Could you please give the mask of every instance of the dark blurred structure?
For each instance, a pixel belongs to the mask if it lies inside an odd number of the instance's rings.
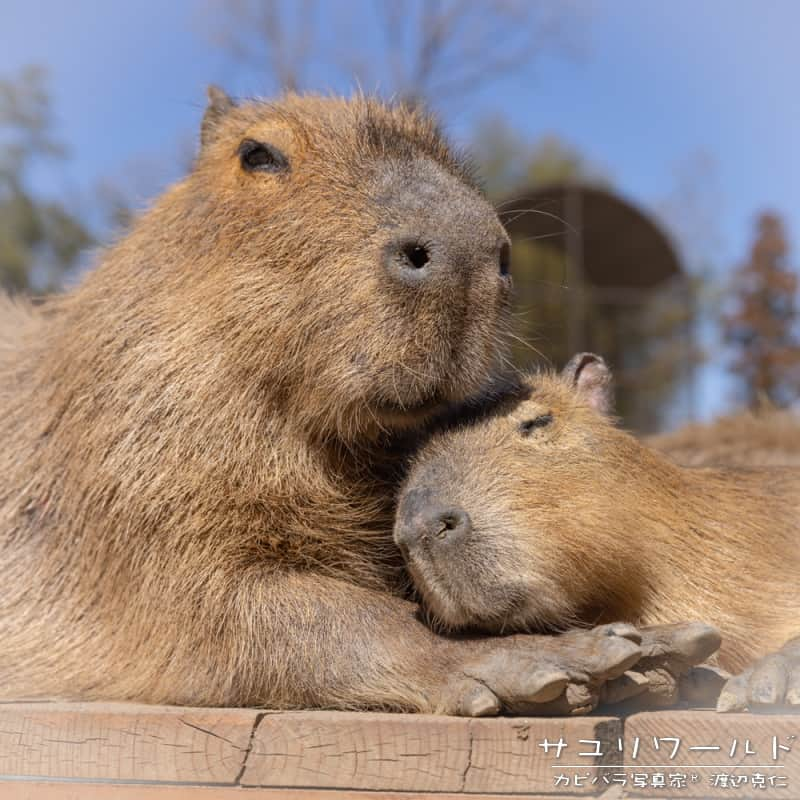
[[[646,214],[605,187],[572,180],[537,187],[500,206],[504,222],[514,242],[513,270],[516,288],[519,340],[515,361],[524,367],[541,360],[560,366],[575,352],[589,350],[603,354],[614,368],[618,387],[618,411],[628,425],[642,431],[656,429],[663,415],[664,404],[672,401],[686,403],[685,414],[692,416],[691,372],[698,359],[692,335],[696,294],[666,233]],[[680,385],[683,397],[676,397]]]
[[[776,213],[762,213],[757,219],[755,240],[751,248],[750,259],[734,272],[732,291],[734,310],[723,317],[722,325],[725,341],[736,351],[730,368],[741,381],[745,401],[754,409],[765,401],[778,406],[796,402],[800,395],[800,334],[797,328],[797,303],[798,277],[788,264],[789,245],[781,218]]]

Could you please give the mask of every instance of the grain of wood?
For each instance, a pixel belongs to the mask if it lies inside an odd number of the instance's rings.
[[[626,797],[758,798],[785,797],[794,799],[800,797],[800,715],[718,714],[713,711],[660,711],[633,715],[625,721],[625,764],[656,765],[655,769],[646,770],[651,776],[655,773],[674,774],[697,774],[698,781],[687,781],[687,788],[626,788]],[[747,777],[747,781],[735,788],[728,779],[727,786],[713,786],[714,775],[735,775]],[[766,788],[754,787],[750,781],[757,772],[767,778]],[[788,785],[785,789],[769,785],[769,776],[784,778]],[[670,758],[674,745],[673,738],[680,738],[679,748],[674,758]],[[638,736],[638,753],[634,760],[633,749]],[[710,747],[719,747],[719,750],[698,749]],[[755,751],[753,755],[745,754],[746,749]],[[788,753],[780,747],[790,747]]]
[[[251,797],[267,800],[331,800],[338,797],[396,800],[412,797],[446,800],[466,791],[472,798],[511,796],[562,798],[596,796],[623,797],[623,788],[604,781],[618,774],[697,773],[699,778],[682,789],[640,790],[628,783],[624,797],[692,797],[725,798],[800,797],[800,716],[718,715],[714,712],[666,711],[636,714],[623,720],[603,717],[465,719],[412,715],[318,712],[262,712],[244,709],[195,709],[117,704],[18,703],[0,705],[0,800],[150,800],[228,800]],[[788,788],[712,787],[708,779],[716,773],[776,775],[787,780]],[[582,776],[582,785],[555,786],[558,773]],[[671,737],[679,737],[681,744],[673,758]],[[558,758],[552,745],[561,741],[566,744]],[[603,756],[579,755],[591,752],[596,742]],[[716,750],[689,749],[698,747],[720,747]],[[541,745],[551,742],[549,754]],[[779,770],[765,769],[778,762]]]
[[[244,709],[198,709],[121,704],[20,703],[0,705],[0,775],[5,776],[133,781],[160,781],[234,784],[243,765],[258,712]]]
[[[578,740],[613,736],[615,741],[621,734],[621,722],[612,718],[537,719],[507,718],[488,720],[469,720],[445,717],[329,712],[267,714],[258,726],[241,783],[246,786],[326,787],[352,790],[401,791],[553,793],[553,757],[544,756],[538,742],[563,735],[577,744]],[[579,795],[591,794],[589,787],[569,793]],[[594,770],[591,760],[585,759],[589,769]]]
[[[345,800],[430,800],[463,800],[464,795],[436,793],[370,792],[356,792],[340,790],[275,789],[228,787],[168,786],[109,784],[69,784],[30,782],[0,785],[0,799],[5,800],[141,800],[218,800]],[[470,800],[508,800],[508,795],[470,794]],[[555,800],[552,795],[526,795],[524,800]],[[569,800],[574,796],[559,794],[557,800]]]
[[[478,719],[470,721],[470,732],[472,743],[470,764],[462,788],[470,792],[497,792],[512,793],[536,791],[543,793],[569,794],[589,796],[598,793],[598,786],[590,782],[621,761],[620,745],[623,737],[623,725],[620,719],[606,717],[578,717],[574,718],[516,718]],[[576,771],[589,776],[582,787],[560,788],[553,784],[560,763],[579,764],[582,768]],[[560,741],[566,742],[566,746],[556,758],[556,748],[550,747],[545,751],[545,741],[555,745]],[[599,757],[577,755],[584,752],[594,752],[596,741],[603,755]],[[602,785],[602,789],[609,790],[610,785]]]

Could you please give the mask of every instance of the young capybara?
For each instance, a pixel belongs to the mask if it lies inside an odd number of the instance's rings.
[[[403,562],[392,541],[392,504],[405,443],[440,406],[476,394],[500,364],[510,289],[508,239],[496,215],[426,115],[364,99],[287,96],[279,101],[237,104],[213,88],[201,131],[201,149],[190,176],[167,191],[75,289],[38,307],[3,300],[0,317],[0,693],[4,698],[39,696],[121,699],[174,703],[401,709],[473,714],[523,708],[578,685],[617,676],[646,650],[648,639],[626,625],[553,637],[448,639],[427,629],[404,594]]]
[[[487,631],[532,631],[621,619],[640,626],[696,618],[718,626],[724,639],[718,662],[726,670],[739,670],[757,657],[763,660],[728,683],[717,706],[724,711],[749,705],[800,704],[800,640],[784,644],[800,631],[800,468],[691,468],[680,466],[617,427],[609,417],[611,376],[602,358],[586,353],[574,358],[561,375],[541,374],[524,379],[491,412],[469,424],[455,425],[433,437],[417,455],[398,503],[395,537],[406,558],[411,574],[431,617],[446,629],[475,628]]]

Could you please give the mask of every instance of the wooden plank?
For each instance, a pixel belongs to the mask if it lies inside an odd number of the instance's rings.
[[[241,779],[242,785],[420,791],[459,791],[469,757],[468,720],[417,715],[373,714],[330,712],[289,713],[265,715],[256,730],[247,764]]]
[[[623,720],[608,717],[463,719],[432,716],[325,712],[264,712],[242,709],[195,709],[116,704],[0,703],[0,800],[107,800],[130,798],[232,800],[249,797],[277,800],[351,798],[399,800],[413,796],[442,800],[466,792],[472,797],[590,797],[702,797],[717,798],[800,797],[800,715],[718,715],[714,712],[664,711],[635,714]],[[652,788],[653,775],[686,775],[686,787]],[[713,775],[747,776],[747,781],[726,779],[723,785],[712,785]],[[634,786],[635,774],[648,776],[647,789]],[[753,784],[753,776],[763,776],[763,788]],[[559,774],[568,777],[565,783],[555,783]],[[681,741],[673,755],[674,738]]]
[[[0,776],[97,780],[190,782],[195,783],[235,783],[242,768],[259,711],[243,709],[199,709],[123,704],[20,703],[0,705]]]
[[[447,792],[554,793],[552,757],[545,757],[539,743],[564,736],[574,741],[613,737],[615,741],[623,735],[620,721],[613,718],[593,717],[560,719],[506,718],[487,720],[475,720],[417,715],[307,712],[265,715],[256,730],[247,764],[241,779],[243,786],[272,786],[358,790],[422,792],[429,791]],[[561,795],[588,795],[597,790],[588,785],[573,792],[561,790]],[[587,759],[588,770],[598,769]]]
[[[711,711],[665,711],[634,714],[625,721],[625,764],[635,768],[623,770],[629,774],[637,772],[649,775],[648,786],[645,790],[628,784],[624,797],[686,797],[727,798],[800,797],[800,715],[721,714]],[[658,775],[687,775],[686,788],[671,787],[653,788],[653,776]],[[677,752],[672,757],[676,738],[680,740]]]
[[[5,800],[140,800],[235,800],[346,800],[421,800],[464,800],[465,795],[444,793],[359,792],[343,790],[275,789],[232,787],[212,787],[120,784],[79,784],[24,782],[4,784],[0,782],[0,799]],[[470,794],[470,800],[508,800],[508,795]],[[526,800],[555,800],[553,795],[525,795]],[[559,800],[568,800],[575,796],[558,794]]]
[[[608,791],[609,785],[600,783],[601,776],[611,767],[620,762],[624,746],[622,721],[614,717],[592,717],[566,718],[512,718],[478,719],[470,721],[472,752],[469,768],[465,774],[463,789],[470,792],[536,792],[593,796],[598,793],[598,787]],[[581,768],[575,771],[585,777],[567,787],[555,786],[556,776],[561,773],[560,763],[578,764]],[[593,753],[598,749],[603,755],[598,757],[577,754]],[[566,743],[559,754],[558,742]]]

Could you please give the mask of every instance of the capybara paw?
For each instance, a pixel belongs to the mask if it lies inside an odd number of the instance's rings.
[[[795,640],[778,652],[765,656],[743,672],[730,678],[722,689],[717,704],[717,710],[721,712],[772,710],[779,708],[786,710],[800,710],[800,644]]]
[[[681,688],[696,665],[704,661],[718,649],[721,643],[721,636],[716,628],[699,622],[640,627],[642,655],[638,662],[622,676],[607,683],[602,692],[603,703],[615,704],[635,698],[637,708],[657,708],[671,706],[678,700]]]
[[[559,636],[529,636],[523,635],[485,640],[482,654],[466,663],[450,692],[451,699],[448,705],[453,713],[468,716],[484,716],[502,713],[542,715],[586,714],[595,708],[599,699],[601,686],[607,681],[621,675],[641,658],[640,633],[631,625],[606,625],[591,630],[570,632]]]

